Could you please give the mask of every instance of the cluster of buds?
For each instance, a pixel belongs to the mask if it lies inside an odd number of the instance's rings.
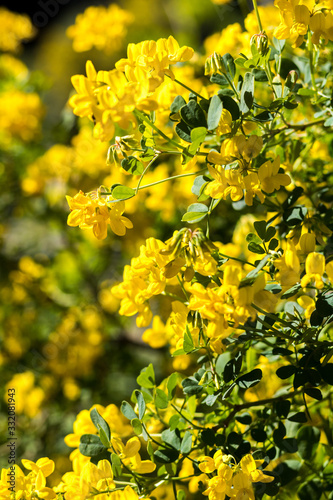
[[[215,52],[210,56],[210,57],[206,59],[205,66],[205,73],[203,74],[208,75],[218,73],[226,74],[227,72],[223,58],[219,53]]]
[[[134,137],[134,135],[127,135],[122,137],[116,136],[114,144],[110,146],[107,155],[107,165],[110,165],[114,163],[120,163],[120,161],[127,157],[128,153],[132,151],[138,147],[138,141]]]
[[[256,53],[263,57],[268,53],[269,47],[268,42],[269,44],[269,39],[264,31],[261,31],[261,32],[252,36],[250,42],[251,50],[253,55],[256,55]]]
[[[165,267],[164,275],[168,278],[175,276],[180,269],[185,266],[185,270],[183,276],[185,281],[191,281],[194,275],[196,266],[198,259],[204,260],[207,255],[211,256],[211,254],[219,249],[206,237],[201,229],[196,229],[193,231],[188,228],[184,228],[174,234],[173,237],[166,241],[166,248],[160,250],[160,254],[173,256],[173,258]]]

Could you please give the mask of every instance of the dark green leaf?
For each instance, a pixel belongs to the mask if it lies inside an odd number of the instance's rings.
[[[288,419],[289,421],[294,422],[301,423],[305,423],[307,422],[307,418],[305,413],[303,412],[298,412],[294,414],[289,416]]]
[[[180,138],[189,143],[191,143],[191,128],[183,121],[181,121],[176,125],[175,130],[175,131]]]
[[[98,431],[100,431],[100,429],[103,429],[108,441],[110,441],[111,435],[110,429],[109,425],[105,420],[99,413],[96,408],[95,408],[90,411],[90,417],[91,419]]]
[[[307,213],[307,208],[303,206],[296,206],[289,209],[288,209],[284,212],[283,217],[284,222],[289,226],[294,226],[300,224],[304,219]]]
[[[323,397],[321,392],[319,389],[315,388],[307,388],[303,390],[307,395],[314,399],[318,400],[322,400]]]
[[[232,117],[232,121],[238,120],[240,116],[240,112],[239,107],[235,100],[230,96],[223,93],[225,91],[218,91],[218,93],[219,97],[223,104],[223,108],[229,111]]]
[[[218,73],[214,73],[210,78],[211,83],[215,83],[221,86],[228,86],[229,84],[229,83],[225,76]]]
[[[240,111],[245,114],[249,112],[251,110],[253,102],[254,96],[254,75],[251,73],[246,73],[244,77],[244,79],[241,91],[240,107]]]
[[[295,366],[291,365],[286,365],[288,366],[283,366],[277,369],[276,374],[279,378],[283,380],[288,378],[294,374],[296,373],[297,369]]]
[[[283,294],[281,297],[281,299],[287,299],[293,296],[300,290],[301,286],[300,284],[296,284],[285,292]]]
[[[261,428],[253,428],[251,431],[251,436],[255,441],[260,442],[265,442],[267,438],[267,433]]]
[[[215,443],[215,432],[211,429],[206,429],[201,432],[201,438],[204,444],[205,443],[206,445],[213,446]]]
[[[325,317],[329,316],[333,314],[333,292],[327,292],[329,293],[321,294],[317,300],[316,305],[316,309],[317,313],[323,317]]]
[[[281,486],[284,486],[290,482],[297,477],[299,469],[301,468],[301,462],[300,462],[296,460],[286,460],[275,467],[272,472],[278,475],[280,479]]]
[[[245,390],[258,384],[262,378],[262,370],[260,369],[255,369],[245,374],[235,380],[235,382],[241,389]]]
[[[198,381],[193,377],[185,378],[182,382],[184,393],[191,395],[195,394],[199,394],[203,389],[203,387],[198,385]]]
[[[275,405],[277,415],[281,418],[286,418],[288,415],[290,410],[291,404],[291,402],[287,400],[280,400],[282,401],[278,401]]]
[[[241,415],[237,415],[235,418],[237,421],[245,425],[250,425],[252,421],[252,418],[250,414],[248,413],[244,413]]]
[[[333,385],[333,364],[331,363],[326,364],[326,365],[318,367],[318,371],[325,382],[330,385]]]
[[[170,448],[159,448],[158,450],[154,452],[154,458],[156,462],[166,464],[175,462],[178,459],[179,453],[176,449]]]
[[[257,233],[261,240],[264,240],[266,235],[266,221],[262,220],[264,221],[255,221],[254,223],[254,227]]]
[[[179,96],[176,96],[173,102],[170,107],[171,114],[177,114],[182,107],[186,105],[186,101],[185,100],[182,96],[178,95]]]
[[[323,486],[319,479],[313,479],[304,483],[303,483],[297,493],[300,500],[320,500],[321,497],[323,492]]]
[[[190,100],[187,104],[180,109],[180,114],[182,119],[190,128],[203,127],[207,127],[207,124],[204,112],[197,102],[194,100]]]
[[[253,242],[250,242],[248,246],[248,249],[252,252],[258,254],[265,254],[266,252],[262,246],[257,243]]]
[[[99,437],[99,436],[91,434],[85,434],[81,436],[80,441],[79,450],[82,455],[90,457],[96,456],[106,451],[106,448],[102,443]]]
[[[129,173],[133,175],[140,175],[142,174],[144,170],[144,166],[136,157],[132,156],[128,156],[128,157],[123,159],[121,163],[122,168]]]
[[[319,429],[311,425],[307,425],[300,428],[297,434],[298,454],[305,460],[310,460],[315,453],[319,443],[320,438],[320,434],[321,434]]]

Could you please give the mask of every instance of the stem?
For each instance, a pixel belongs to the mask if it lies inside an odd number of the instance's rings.
[[[169,143],[172,144],[178,148],[184,150],[184,147],[172,139],[171,139],[163,132],[149,120],[149,118],[144,115],[145,114],[139,111],[140,110],[135,109],[133,113],[135,116],[150,126],[162,137]]]
[[[242,259],[241,259],[234,257],[229,256],[220,252],[219,251],[219,255],[220,255],[226,258],[240,262],[244,264],[247,264],[255,268],[256,268],[256,265],[253,264],[249,262]]]
[[[203,96],[198,93],[183,83],[176,79],[172,79],[169,75],[165,75],[169,78],[173,81],[177,83],[189,91],[194,94],[201,99],[206,100]]]
[[[192,427],[197,429],[204,430],[205,428],[206,427],[202,427],[195,424],[185,417],[177,407],[173,404],[170,405],[181,415],[181,417],[189,423],[190,423]]]
[[[314,49],[311,37],[311,33],[309,28],[308,33],[308,42],[309,58],[310,66],[311,80],[313,89],[316,93],[317,96],[317,91],[315,77],[314,60],[313,62]]]
[[[258,9],[257,0],[253,0],[253,5],[255,12],[259,28],[259,29],[262,33],[263,29],[261,21],[260,16]]]
[[[153,163],[158,157],[160,155],[157,155],[152,158],[152,159],[148,164],[141,175],[136,188],[135,193],[136,194],[137,194],[139,189],[140,189],[140,185],[142,181],[144,176],[150,167]]]
[[[152,183],[139,187],[139,190],[154,186],[159,184],[165,182],[178,178],[179,178],[196,175],[203,173],[207,170],[206,169],[202,169],[202,170],[196,172],[184,174],[181,174],[174,176],[158,181]]]

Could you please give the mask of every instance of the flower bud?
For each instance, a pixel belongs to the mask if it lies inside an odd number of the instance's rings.
[[[252,54],[253,54],[254,56],[257,51],[260,56],[264,56],[267,54],[268,50],[268,38],[265,32],[263,31],[262,31],[258,34],[256,34],[252,36],[250,42]]]
[[[212,56],[206,60],[205,65],[205,75],[209,74],[222,73],[226,73],[224,62],[222,57],[219,53],[215,52],[214,52]]]

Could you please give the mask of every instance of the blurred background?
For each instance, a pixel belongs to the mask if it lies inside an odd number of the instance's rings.
[[[7,414],[7,388],[15,387],[17,395],[17,463],[23,458],[34,460],[44,455],[55,460],[59,474],[69,469],[68,449],[62,438],[71,431],[77,412],[96,403],[106,405],[128,399],[136,384],[136,378],[141,368],[153,361],[158,377],[167,376],[172,369],[172,360],[164,348],[153,350],[141,341],[142,331],[135,326],[135,320],[117,316],[119,303],[111,294],[110,287],[121,280],[124,265],[139,252],[139,248],[150,235],[164,240],[171,237],[188,205],[197,199],[191,192],[192,178],[186,185],[175,182],[171,188],[164,184],[159,187],[158,196],[152,191],[128,201],[126,214],[135,226],[122,238],[110,234],[106,240],[97,241],[91,232],[68,227],[66,221],[69,211],[65,195],[73,196],[81,189],[85,192],[117,182],[125,182],[125,173],[105,163],[109,145],[92,139],[92,123],[76,119],[66,102],[73,91],[71,75],[85,73],[85,61],[90,58],[97,69],[112,70],[115,62],[125,56],[127,43],[173,35],[180,43],[190,45],[196,50],[195,61],[201,79],[204,56],[209,55],[221,39],[221,30],[232,24],[231,46],[241,42],[244,25],[242,20],[250,12],[247,3],[204,0],[127,0],[113,3],[116,9],[108,18],[105,10],[111,3],[67,0],[41,0],[23,5],[16,2],[1,2],[0,25],[4,28],[0,40],[0,187],[1,286],[0,295],[0,339],[1,413]],[[228,205],[224,204],[215,233],[225,243],[231,241],[233,226],[227,217]],[[182,170],[179,164],[160,163],[147,178],[147,183]],[[7,466],[6,443],[0,446],[0,466]],[[5,418],[0,423],[3,444],[7,438],[7,422]],[[77,17],[92,6],[103,10],[86,12],[81,20]],[[197,78],[195,66],[189,78]]]

